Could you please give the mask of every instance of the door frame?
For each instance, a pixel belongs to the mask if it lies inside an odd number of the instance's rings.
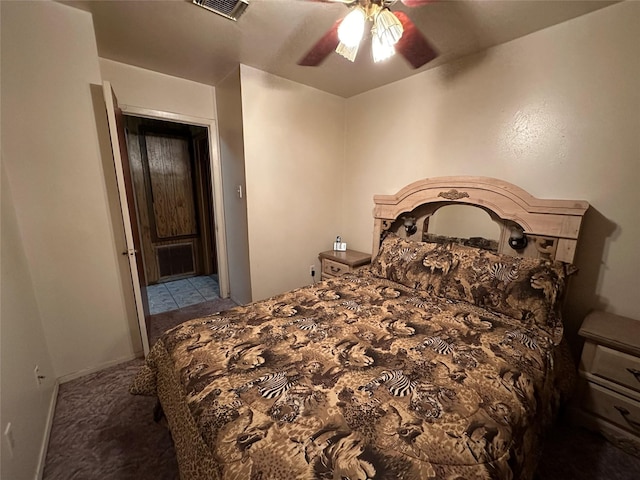
[[[228,261],[226,241],[226,227],[224,211],[222,179],[222,170],[219,150],[217,124],[215,120],[134,106],[121,104],[120,108],[125,115],[148,118],[204,127],[208,129],[210,171],[211,171],[212,196],[214,219],[214,234],[216,242],[216,252],[218,263],[218,276],[221,298],[228,298],[230,295]]]

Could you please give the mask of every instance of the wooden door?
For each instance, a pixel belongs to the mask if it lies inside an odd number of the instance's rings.
[[[151,233],[154,241],[173,240],[184,238],[191,238],[197,236],[199,230],[194,191],[194,179],[190,147],[191,139],[188,133],[183,135],[154,132],[143,129],[140,136],[141,146],[148,182],[151,201],[150,208],[150,217],[152,225]]]
[[[176,131],[172,132],[168,129],[158,130],[141,127],[139,136],[148,189],[150,228],[152,240],[156,254],[157,268],[160,279],[168,280],[185,276],[191,276],[200,273],[201,258],[199,244],[199,229],[194,189],[193,156],[191,150],[191,134],[187,131],[182,132]]]
[[[135,200],[128,158],[124,125],[124,120],[122,112],[118,105],[117,99],[109,82],[103,82],[103,91],[112,146],[112,151],[125,232],[126,250],[121,253],[128,257],[131,276],[142,343],[145,357],[149,351],[148,329],[147,320],[149,313],[148,301],[146,293],[146,282],[141,251],[141,242],[136,215]]]
[[[203,264],[201,229],[203,222],[199,215],[203,210],[199,195],[199,170],[194,168],[193,140],[189,127],[181,125],[144,119],[127,118],[129,144],[131,148],[131,165],[141,230],[147,280],[148,284],[196,275],[207,274]]]

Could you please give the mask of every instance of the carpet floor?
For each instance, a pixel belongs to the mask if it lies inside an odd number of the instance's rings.
[[[154,422],[152,413],[156,402],[155,398],[129,395],[128,388],[133,378],[143,363],[143,359],[136,359],[60,385],[57,403],[43,476],[44,480],[178,480],[177,464],[170,434],[166,428]],[[631,480],[640,478],[640,459],[625,453],[609,443],[601,436],[580,428],[559,424],[551,431],[546,443],[538,473],[538,480]],[[156,315],[151,318],[150,338],[153,343],[163,330],[191,318],[196,318],[210,312],[223,310],[234,305],[232,301],[216,300],[205,304]]]

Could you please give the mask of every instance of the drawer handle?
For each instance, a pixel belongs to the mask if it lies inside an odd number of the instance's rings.
[[[636,379],[636,380],[640,382],[640,370],[629,368],[627,368],[627,371],[631,373]]]
[[[337,273],[341,271],[341,268],[333,266],[332,264],[330,267],[330,269],[332,272],[333,273]]]
[[[640,422],[634,420],[630,418],[630,413],[625,407],[617,406],[614,405],[614,407],[622,416],[627,424],[637,431],[640,431]]]

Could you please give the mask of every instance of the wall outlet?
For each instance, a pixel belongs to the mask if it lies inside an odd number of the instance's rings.
[[[313,277],[315,276],[315,265],[310,265],[309,270],[310,275]]]
[[[4,438],[6,443],[10,458],[13,458],[13,453],[15,445],[12,429],[12,426],[10,422],[8,422],[5,428],[4,433]]]

